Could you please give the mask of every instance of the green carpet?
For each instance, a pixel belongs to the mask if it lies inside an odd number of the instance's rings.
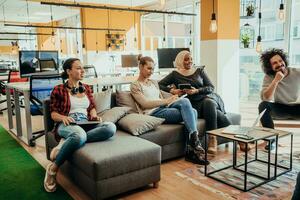
[[[61,187],[57,187],[56,192],[52,193],[48,193],[44,190],[43,183],[45,173],[45,169],[36,162],[33,157],[26,152],[9,134],[4,128],[0,126],[0,199],[7,200],[36,199],[45,200],[49,199],[53,199],[57,200],[62,199],[72,199]]]

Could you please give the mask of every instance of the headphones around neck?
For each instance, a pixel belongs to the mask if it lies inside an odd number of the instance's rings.
[[[84,93],[86,90],[82,83],[80,81],[79,83],[79,87],[70,87],[68,84],[68,82],[66,82],[65,85],[69,90],[70,88],[70,91],[72,95],[75,95],[79,93]]]

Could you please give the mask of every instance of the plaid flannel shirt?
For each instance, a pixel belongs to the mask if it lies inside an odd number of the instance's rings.
[[[69,93],[65,85],[64,84],[60,84],[60,85],[55,86],[51,94],[50,101],[50,112],[56,112],[62,115],[68,116],[68,113],[69,115],[71,105],[70,100]],[[88,109],[87,107],[88,118],[90,118],[90,112],[94,107],[95,109],[95,102],[93,98],[92,90],[91,89],[88,85],[84,84],[81,84],[85,87],[86,91],[87,92],[85,92],[90,102]],[[55,135],[57,140],[59,140],[59,137],[57,133],[57,128],[60,123],[61,122],[56,122],[55,127]]]

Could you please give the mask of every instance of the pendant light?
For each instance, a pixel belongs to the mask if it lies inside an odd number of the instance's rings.
[[[110,30],[110,14],[109,10],[107,10],[108,22],[107,21],[108,25],[108,37],[111,38],[110,32],[109,28]],[[109,42],[107,45],[108,51],[111,52],[112,48],[111,41],[110,39]]]
[[[261,20],[262,16],[261,9],[261,0],[260,0],[259,9],[258,18],[259,16],[259,30],[257,38],[256,48],[256,52],[259,53],[263,52],[262,51],[262,46],[261,41],[262,39],[260,34],[261,26]]]
[[[164,9],[166,4],[166,0],[159,0],[161,10],[162,9]]]
[[[54,29],[52,28],[51,37],[51,41],[54,46],[55,44],[55,35],[54,37],[55,33],[54,35]],[[52,27],[54,26],[53,15],[52,8],[52,4],[50,7],[51,19],[51,23]]]
[[[97,37],[98,33],[99,32],[95,31],[96,33],[96,54],[98,54],[98,35]]]
[[[213,12],[211,17],[211,21],[209,29],[211,33],[216,33],[217,31],[217,26],[216,15],[214,9],[214,0],[213,1]]]
[[[278,19],[283,22],[285,21],[285,12],[283,0],[281,0],[280,6],[278,12]]]

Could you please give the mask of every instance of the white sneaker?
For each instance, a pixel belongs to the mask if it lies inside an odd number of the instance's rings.
[[[56,172],[51,171],[50,169],[53,164],[52,162],[47,165],[46,170],[44,181],[44,187],[47,192],[54,192],[56,189]]]
[[[51,161],[55,161],[58,154],[62,146],[65,141],[64,137],[63,139],[62,137],[58,145],[53,148],[50,154],[50,159]]]

